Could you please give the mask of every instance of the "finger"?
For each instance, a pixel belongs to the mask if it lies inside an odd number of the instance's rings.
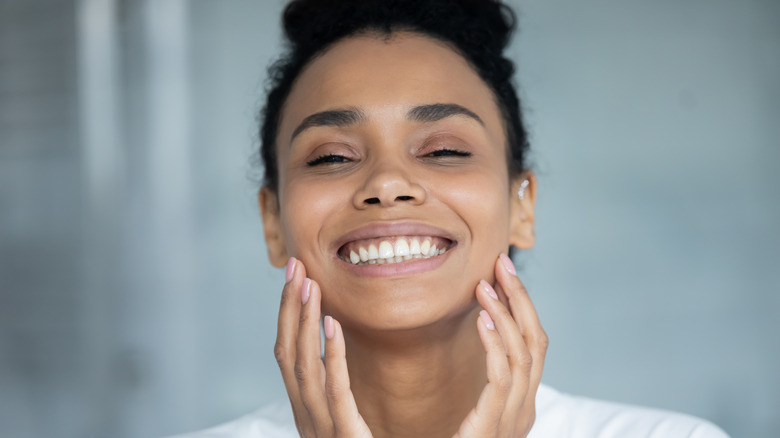
[[[325,316],[324,321],[325,342],[326,394],[331,417],[334,425],[334,432],[336,436],[360,437],[369,437],[371,434],[365,422],[358,411],[354,396],[351,390],[345,354],[345,346],[343,334],[340,324],[330,316]]]
[[[498,300],[496,291],[483,279],[478,285],[476,294],[478,302],[489,314],[495,323],[496,327],[499,332],[504,345],[511,370],[516,374],[515,378],[520,380],[515,382],[516,387],[520,381],[527,382],[531,366],[532,358],[523,338],[517,323],[507,308]],[[524,385],[523,392],[528,388]]]
[[[540,322],[538,315],[527,291],[521,280],[517,276],[511,261],[505,254],[501,254],[495,265],[496,289],[507,296],[511,313],[518,326],[532,358],[531,377],[532,388],[534,393],[541,379],[545,357],[549,341],[547,335]]]
[[[274,350],[274,354],[278,364],[289,396],[295,412],[296,405],[302,407],[297,384],[294,373],[294,366],[296,357],[298,330],[301,306],[300,293],[302,282],[306,274],[304,265],[298,260],[291,257],[288,263],[286,276],[287,280],[282,290],[280,307],[277,328],[277,335]]]
[[[280,366],[292,359],[290,364],[294,363],[296,350],[295,345],[297,338],[301,304],[300,293],[302,282],[305,277],[306,273],[303,263],[291,256],[287,266],[287,275],[288,279],[285,284],[282,291],[278,321],[276,343],[274,352],[278,362],[280,362]]]
[[[491,316],[502,339],[506,350],[507,358],[512,375],[512,385],[502,411],[512,414],[501,418],[501,430],[505,432],[509,431],[514,435],[518,428],[524,430],[526,424],[532,424],[533,420],[527,421],[533,414],[534,408],[535,386],[533,391],[528,390],[533,387],[530,376],[533,362],[532,357],[520,332],[519,326],[508,310],[497,298],[498,294],[486,281],[482,280],[477,287],[477,298],[479,302]]]
[[[503,342],[499,333],[495,328],[495,324],[488,312],[483,310],[477,321],[477,329],[486,354],[487,383],[478,400],[475,408],[471,411],[462,424],[456,436],[462,438],[471,437],[496,436],[506,401],[512,386],[512,376],[509,366]]]
[[[321,356],[320,319],[320,309],[321,295],[319,285],[313,280],[307,278],[302,281],[301,296],[302,307],[300,313],[295,366],[294,367],[295,377],[302,402],[310,416],[314,427],[318,435],[328,436],[332,426],[327,406],[327,402],[324,391],[325,371]]]

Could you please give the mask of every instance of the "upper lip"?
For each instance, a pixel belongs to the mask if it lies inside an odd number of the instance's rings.
[[[456,240],[452,233],[438,227],[418,222],[408,221],[403,222],[387,223],[373,223],[362,226],[351,231],[340,237],[334,244],[334,250],[337,251],[344,245],[350,242],[366,239],[371,239],[402,236],[438,236],[449,240],[455,243]]]

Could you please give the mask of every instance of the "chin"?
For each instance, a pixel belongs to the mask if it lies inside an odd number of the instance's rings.
[[[329,314],[340,321],[345,330],[376,331],[396,331],[426,329],[460,320],[472,311],[478,306],[472,286],[426,288],[418,283],[412,286],[401,281],[395,281],[388,285],[371,287],[370,295],[359,295],[353,294],[349,296],[330,294],[323,288],[323,314]],[[343,291],[356,289],[339,289]],[[430,293],[433,289],[437,293]]]

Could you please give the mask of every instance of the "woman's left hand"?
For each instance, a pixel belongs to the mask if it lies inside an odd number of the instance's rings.
[[[483,280],[476,288],[477,299],[483,308],[477,323],[480,336],[487,355],[486,361],[488,383],[481,394],[476,406],[466,417],[455,436],[459,438],[482,437],[525,437],[530,431],[535,419],[535,397],[541,378],[548,341],[527,291],[517,275],[511,260],[502,253],[495,264],[496,283],[494,288]]]

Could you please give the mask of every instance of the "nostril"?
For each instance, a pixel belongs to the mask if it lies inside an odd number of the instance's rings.
[[[379,198],[375,197],[371,198],[369,198],[364,201],[367,204],[376,204],[380,203],[380,202]]]
[[[396,197],[396,200],[401,201],[408,201],[413,199],[413,197],[411,196],[400,196]]]

